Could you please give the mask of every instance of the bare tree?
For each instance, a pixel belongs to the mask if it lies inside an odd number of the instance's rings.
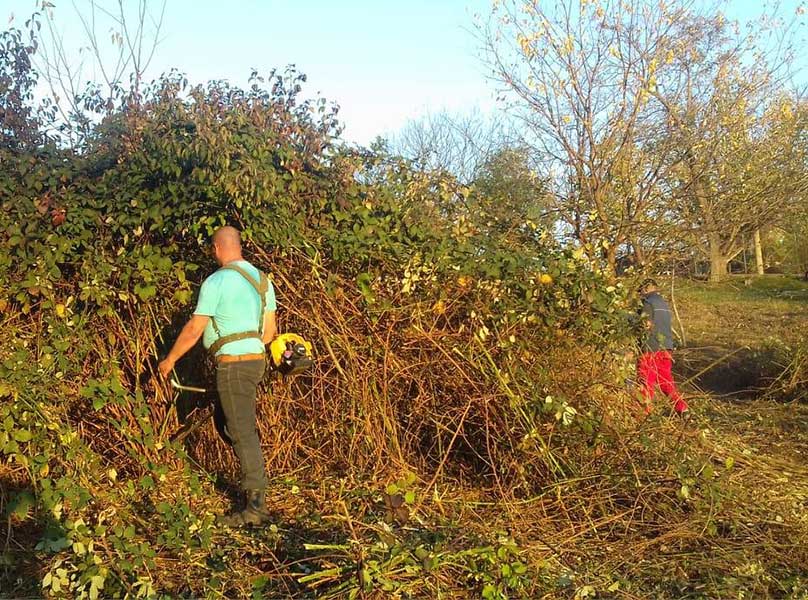
[[[525,125],[532,145],[543,158],[546,175],[556,203],[557,212],[569,232],[591,257],[603,258],[610,269],[614,272],[620,246],[633,245],[638,250],[641,229],[661,214],[652,210],[659,197],[659,182],[670,163],[658,122],[649,103],[659,70],[672,48],[677,22],[691,3],[684,2],[675,7],[643,0],[588,2],[570,0],[548,3],[537,0],[512,0],[499,3],[490,22],[482,28],[489,60],[495,76],[516,99],[514,109]]]
[[[407,123],[398,134],[389,141],[392,152],[413,160],[421,167],[430,170],[442,170],[452,173],[462,182],[467,184],[474,180],[483,166],[502,148],[513,144],[515,140],[515,132],[506,119],[501,117],[487,117],[478,111],[454,114],[444,111],[425,116]]]
[[[37,57],[37,67],[47,84],[56,105],[59,109],[64,130],[72,144],[87,133],[95,114],[109,114],[123,102],[135,105],[139,104],[144,75],[152,61],[159,43],[165,15],[166,0],[138,0],[134,2],[119,0],[104,3],[96,0],[71,0],[71,5],[81,24],[84,43],[76,60],[67,45],[55,14],[55,4],[49,0],[42,0],[41,8],[45,16],[47,37]],[[87,81],[93,82],[85,87]]]

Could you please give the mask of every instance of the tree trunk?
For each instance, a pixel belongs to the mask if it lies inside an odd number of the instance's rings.
[[[755,229],[754,234],[755,256],[757,272],[758,275],[764,275],[764,268],[762,248],[760,229]]]
[[[727,267],[729,260],[722,251],[719,237],[711,235],[709,239],[710,263],[710,275],[709,280],[712,282],[718,282],[722,280],[727,273]]]
[[[617,255],[617,245],[610,245],[606,251],[606,255],[608,270],[608,274],[613,277],[617,271]]]
[[[631,240],[631,246],[634,257],[634,263],[637,268],[642,271],[644,268],[646,260],[645,259],[645,252],[640,243],[635,240]]]
[[[615,277],[617,273],[617,246],[609,244],[607,248],[601,248],[599,253],[600,257],[604,264],[604,269],[607,276],[611,278]]]

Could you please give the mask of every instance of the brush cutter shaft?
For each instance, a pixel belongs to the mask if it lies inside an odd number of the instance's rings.
[[[192,392],[202,393],[206,393],[208,391],[204,388],[197,387],[191,386],[186,386],[179,383],[176,379],[172,379],[171,384],[175,389]]]

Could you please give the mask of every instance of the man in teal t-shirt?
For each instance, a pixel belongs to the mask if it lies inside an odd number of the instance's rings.
[[[226,428],[241,466],[241,486],[246,496],[246,508],[220,520],[227,525],[262,524],[268,520],[265,504],[265,476],[263,455],[257,430],[255,405],[257,389],[265,370],[265,345],[270,343],[276,335],[276,300],[273,286],[258,269],[242,258],[240,231],[230,226],[216,230],[212,239],[215,258],[222,267],[203,282],[194,314],[184,327],[166,358],[159,365],[159,372],[167,378],[178,359],[194,346],[201,336],[205,347],[215,355],[217,364],[216,374],[217,390],[226,421]],[[259,291],[263,282],[267,287],[262,301]]]
[[[204,348],[209,349],[218,338],[247,331],[256,330],[257,316],[260,310],[260,300],[252,285],[237,271],[220,269],[208,277],[202,284],[194,315],[213,317],[205,327],[202,339]],[[256,337],[226,343],[216,351],[215,356],[257,354],[264,353],[264,343]],[[227,266],[237,266],[243,269],[254,282],[259,282],[260,271],[244,259],[230,262]],[[273,319],[276,309],[276,300],[273,286],[270,281],[265,297],[265,311],[271,313]],[[213,327],[214,320],[219,330],[218,335]]]

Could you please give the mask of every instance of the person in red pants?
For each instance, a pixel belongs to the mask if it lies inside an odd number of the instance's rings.
[[[688,412],[688,405],[677,389],[672,374],[672,361],[671,351],[674,347],[673,341],[671,311],[669,305],[659,293],[657,283],[652,279],[647,279],[642,284],[639,291],[642,297],[642,305],[641,314],[646,332],[642,353],[638,362],[638,376],[646,414],[650,414],[657,387],[670,399],[677,414],[684,415]]]

